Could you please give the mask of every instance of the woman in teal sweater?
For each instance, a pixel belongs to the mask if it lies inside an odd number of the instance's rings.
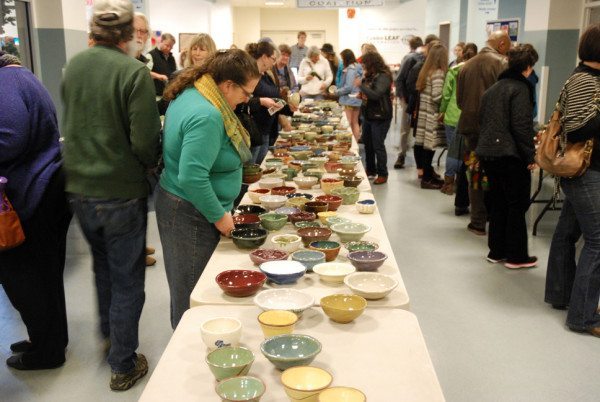
[[[237,49],[217,52],[202,65],[182,72],[166,90],[164,97],[171,102],[166,114],[163,145],[164,170],[162,174],[156,200],[156,213],[171,297],[171,323],[174,330],[184,312],[189,308],[190,295],[220,239],[220,235],[229,236],[234,226],[230,211],[241,187],[242,179],[242,164],[250,160],[250,137],[232,110],[240,103],[247,102],[260,77],[256,61],[245,52]]]

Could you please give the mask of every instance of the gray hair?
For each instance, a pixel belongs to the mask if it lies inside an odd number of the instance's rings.
[[[168,40],[172,41],[174,45],[176,42],[175,38],[172,34],[168,33],[163,33],[161,36],[161,42]]]
[[[141,19],[144,23],[146,28],[146,30],[150,31],[151,30],[150,27],[149,22],[147,18],[144,13],[139,12],[135,12],[134,15],[134,19],[137,18]]]
[[[90,24],[90,36],[94,41],[112,45],[117,45],[122,42],[128,42],[134,37],[133,18],[127,23],[121,25],[107,26],[98,25],[93,18]]]
[[[307,52],[307,57],[310,58],[316,55],[319,55],[320,57],[321,52],[319,48],[316,46],[310,46]]]

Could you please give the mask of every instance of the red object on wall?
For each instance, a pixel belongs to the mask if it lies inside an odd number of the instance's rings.
[[[353,19],[355,17],[356,11],[354,8],[348,8],[347,11],[347,16],[349,19]]]

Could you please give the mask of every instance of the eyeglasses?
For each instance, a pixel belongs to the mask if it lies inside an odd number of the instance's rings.
[[[237,86],[242,90],[246,98],[252,98],[253,96],[253,94],[252,93],[247,91],[244,87],[238,84],[234,84]]]
[[[134,31],[138,34],[146,35],[150,32],[148,30],[144,29],[137,29]]]
[[[277,56],[273,55],[269,57],[273,62],[276,62],[276,57]]]

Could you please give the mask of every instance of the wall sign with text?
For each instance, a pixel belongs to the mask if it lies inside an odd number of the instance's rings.
[[[297,0],[297,8],[317,8],[321,9],[326,8],[344,8],[375,7],[384,6],[384,0]]]

